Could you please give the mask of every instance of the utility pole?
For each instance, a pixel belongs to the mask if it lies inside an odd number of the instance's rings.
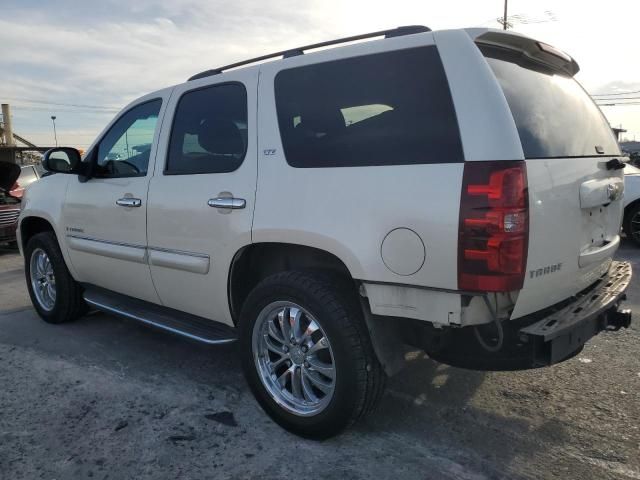
[[[51,116],[52,121],[53,125],[54,135],[55,143],[56,147],[58,147],[58,143],[57,138],[56,128],[55,124],[56,116]]]
[[[2,104],[1,107],[3,119],[3,125],[5,141],[5,145],[10,147],[15,145],[12,126],[11,110],[9,104]]]
[[[12,125],[11,109],[9,104],[1,104],[1,108],[3,120],[3,127],[0,131],[0,141],[3,133],[4,135],[4,144],[7,148],[0,155],[3,161],[8,161],[12,163],[18,163],[18,161],[15,150],[11,148],[15,146],[15,142]]]
[[[507,19],[507,14],[508,0],[504,0],[504,5],[503,24],[503,30],[507,30],[507,24],[508,26]]]

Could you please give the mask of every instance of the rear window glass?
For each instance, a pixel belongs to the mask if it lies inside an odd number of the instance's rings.
[[[611,155],[620,155],[619,147],[608,123],[601,112],[579,83],[572,78],[547,69],[540,64],[529,62],[519,54],[509,50],[481,47],[483,53],[501,86],[514,118],[520,138],[525,158],[545,158],[595,156],[600,154]]]
[[[279,72],[275,80],[275,90],[278,121],[287,162],[294,167],[338,167],[462,162],[463,156],[457,123],[446,77],[436,47],[430,46],[351,58],[290,69]]]

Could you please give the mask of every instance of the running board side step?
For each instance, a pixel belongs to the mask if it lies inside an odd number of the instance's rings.
[[[125,318],[137,321],[157,329],[173,333],[201,343],[212,345],[223,344],[233,342],[237,339],[236,330],[228,325],[148,302],[90,285],[84,284],[85,289],[83,297],[87,304],[98,310]]]

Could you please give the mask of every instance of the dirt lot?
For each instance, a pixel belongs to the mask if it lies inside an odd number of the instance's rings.
[[[241,375],[235,347],[204,347],[102,314],[93,314],[74,324],[52,326],[40,321],[30,307],[24,283],[20,256],[0,250],[0,479],[135,478],[139,479],[212,478],[282,478],[511,479],[640,479],[640,316],[630,330],[597,336],[578,357],[552,368],[516,373],[484,373],[445,367],[420,356],[392,380],[377,415],[339,437],[322,443],[298,439],[274,425],[255,403]],[[618,257],[630,259],[640,273],[640,250],[625,244]],[[640,313],[640,282],[634,282],[629,293],[629,305]]]

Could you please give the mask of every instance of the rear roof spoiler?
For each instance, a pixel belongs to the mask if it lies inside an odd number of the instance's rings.
[[[564,52],[550,45],[535,40],[525,36],[498,31],[488,30],[474,38],[475,43],[479,45],[499,48],[518,52],[529,60],[543,65],[572,77],[579,72],[580,68],[577,62],[570,56]],[[474,30],[468,32],[473,36]]]

